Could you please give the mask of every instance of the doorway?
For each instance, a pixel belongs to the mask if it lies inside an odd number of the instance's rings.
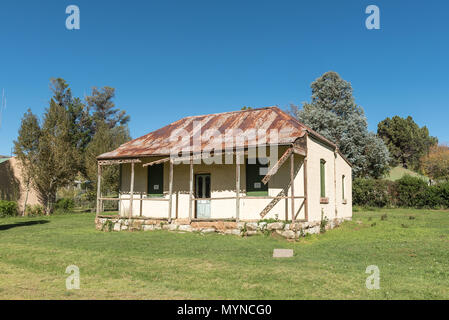
[[[210,174],[197,174],[195,177],[195,198],[200,200],[195,200],[195,208],[196,218],[200,219],[209,218],[211,217],[211,212],[210,208],[211,202],[210,197],[211,199],[211,178]]]

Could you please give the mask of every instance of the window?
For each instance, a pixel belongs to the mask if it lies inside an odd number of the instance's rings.
[[[157,164],[159,165],[148,166],[148,190],[147,194],[150,196],[155,197],[162,197],[163,195],[163,172],[164,164]]]
[[[321,159],[320,164],[320,196],[321,198],[325,198],[326,197],[325,178],[325,167],[326,161],[323,159]]]
[[[342,200],[345,200],[345,175],[343,175],[342,178]]]
[[[267,164],[261,164],[259,159],[246,159],[246,188],[247,196],[268,196],[268,184],[263,184],[262,181],[263,177],[268,173],[268,161],[262,161]]]

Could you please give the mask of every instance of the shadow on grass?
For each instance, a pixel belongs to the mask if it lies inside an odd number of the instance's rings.
[[[49,221],[47,220],[38,220],[36,221],[20,222],[12,224],[10,224],[0,225],[0,231],[7,230],[12,228],[29,226],[49,223]]]

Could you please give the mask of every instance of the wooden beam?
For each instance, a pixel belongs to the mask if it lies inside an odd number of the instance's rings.
[[[263,183],[265,184],[269,183],[268,182],[274,174],[276,174],[279,169],[282,165],[288,158],[293,151],[293,148],[288,148],[285,152],[281,157],[262,180]]]
[[[169,206],[168,213],[168,221],[171,222],[172,218],[171,219],[172,214],[172,210],[173,192],[173,163],[171,160],[169,163],[169,203],[168,208]]]
[[[296,146],[293,147],[293,152],[296,154],[303,156],[306,156],[307,154],[306,150],[303,149]]]
[[[170,161],[170,158],[164,158],[159,160],[158,160],[143,164],[142,167],[152,166],[155,165],[163,163]]]
[[[239,222],[240,210],[240,165],[239,156],[240,155],[236,154],[236,221]]]
[[[98,164],[101,166],[110,165],[115,165],[127,163],[139,163],[142,161],[138,159],[118,159],[116,160],[98,160]]]
[[[189,189],[189,220],[191,221],[193,217],[192,217],[193,205],[192,201],[193,197],[193,158],[191,158],[190,161],[190,168]]]
[[[300,206],[300,207],[297,212],[295,216],[295,220],[297,218],[299,214],[305,203],[305,199]]]
[[[133,212],[133,203],[134,185],[134,162],[132,162],[131,165],[131,174],[130,191],[130,197],[129,214],[129,219],[131,219]]]
[[[97,178],[97,200],[96,213],[97,217],[100,213],[101,203],[101,175],[102,169],[100,164],[98,164],[97,173],[98,177]]]
[[[305,218],[304,218],[308,223],[308,192],[307,173],[307,157],[305,157],[304,160],[303,165],[304,183],[304,206]]]
[[[296,222],[295,221],[295,215],[296,213],[294,209],[295,204],[295,200],[294,198],[295,194],[294,189],[294,153],[291,153],[290,158],[290,165],[291,163],[290,170],[291,188],[291,205],[292,219],[292,223]]]
[[[143,199],[142,201],[143,197],[143,195],[144,194],[140,193],[140,199],[139,203],[140,201],[140,206],[139,215],[142,216],[143,212]]]
[[[176,192],[176,205],[175,209],[176,215],[176,219],[178,219],[179,209],[179,192],[180,191]]]
[[[262,210],[260,214],[261,218],[264,218],[268,213],[279,201],[283,199],[287,199],[285,189],[282,189],[278,194],[277,196],[273,198],[267,206]],[[248,197],[244,197],[244,199],[248,199]]]

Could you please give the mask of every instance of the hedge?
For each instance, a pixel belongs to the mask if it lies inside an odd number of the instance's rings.
[[[363,179],[359,178],[355,179],[353,183],[353,205],[373,207],[384,207],[388,206],[401,207],[428,208],[449,208],[449,182],[433,186],[429,186],[426,182],[419,178],[407,175],[394,182],[386,180]]]
[[[16,202],[12,201],[10,201],[0,200],[0,217],[15,216],[17,215],[18,211],[18,206]]]

